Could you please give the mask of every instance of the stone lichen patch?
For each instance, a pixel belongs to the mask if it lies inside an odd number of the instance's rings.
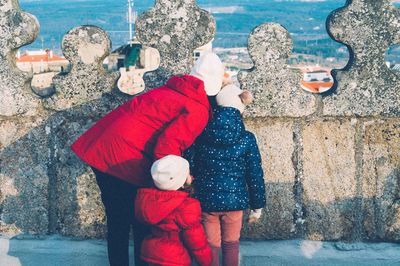
[[[110,52],[111,46],[111,42],[106,32],[98,27],[92,26],[81,26],[71,30],[65,35],[62,45],[63,52],[66,58],[70,61],[72,68],[70,72],[66,75],[62,74],[54,77],[53,81],[56,93],[50,98],[45,100],[45,107],[51,109],[59,111],[64,110],[83,103],[100,98],[103,93],[110,92],[115,85],[116,81],[120,73],[106,73],[102,66],[103,61]]]
[[[272,23],[268,23],[260,26],[253,30],[249,38],[248,47],[250,55],[254,63],[254,67],[247,71],[240,72],[239,76],[239,80],[243,89],[249,90],[254,94],[255,102],[249,108],[247,113],[249,116],[262,117],[277,117],[281,116],[296,117],[300,117],[313,114],[316,110],[316,101],[314,96],[299,89],[300,85],[300,74],[292,70],[288,69],[287,60],[290,55],[293,48],[293,44],[289,32],[279,24]]]
[[[392,5],[389,0],[376,1],[362,0],[354,0],[345,7],[334,11],[328,19],[328,29],[330,33],[336,40],[345,44],[350,48],[350,61],[345,70],[337,71],[336,77],[337,83],[336,93],[323,99],[324,108],[323,115],[334,116],[349,116],[353,115],[366,116],[373,116],[382,115],[396,118],[400,113],[400,77],[392,72],[385,64],[384,55],[390,46],[400,43],[400,11]]]
[[[38,107],[39,101],[30,89],[29,83],[33,75],[21,71],[15,67],[15,53],[17,49],[34,41],[38,35],[39,25],[36,18],[32,15],[21,11],[17,1],[11,0],[1,0],[0,3],[0,67],[0,116],[27,115],[35,115]]]
[[[178,74],[186,74],[190,72],[190,68],[193,63],[193,58],[192,54],[195,49],[204,45],[211,41],[215,33],[216,28],[215,21],[208,12],[199,8],[194,0],[177,0],[173,1],[165,0],[157,0],[154,7],[150,10],[141,15],[137,21],[137,35],[140,41],[143,45],[155,48],[159,51],[161,59],[160,66],[156,71],[150,72],[145,75],[146,87],[153,88],[163,84],[170,76]]]

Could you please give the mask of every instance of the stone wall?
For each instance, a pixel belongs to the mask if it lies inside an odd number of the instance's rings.
[[[346,45],[351,53],[349,64],[343,69],[335,71],[335,89],[328,95],[312,95],[300,89],[300,73],[288,68],[286,63],[293,46],[289,32],[279,24],[267,23],[259,26],[250,34],[248,48],[255,67],[240,73],[239,78],[242,87],[252,91],[256,101],[246,112],[246,124],[257,136],[263,159],[268,203],[261,223],[244,227],[243,237],[250,239],[278,239],[301,238],[320,240],[376,241],[400,241],[400,77],[389,70],[384,63],[384,53],[392,45],[399,43],[400,33],[399,11],[387,0],[352,0],[343,8],[333,11],[327,19],[327,28],[332,38]],[[18,70],[15,65],[15,50],[31,42],[36,38],[39,26],[34,16],[21,11],[16,0],[0,0],[0,148],[0,233],[59,234],[78,237],[103,237],[105,232],[105,218],[93,173],[68,148],[72,142],[102,116],[128,99],[114,88],[119,74],[105,72],[100,64],[110,51],[110,39],[103,30],[94,26],[81,26],[71,30],[64,37],[61,50],[73,66],[70,73],[53,77],[55,94],[36,96],[30,88],[31,76]],[[145,80],[148,89],[160,84],[173,74],[188,73],[193,50],[211,40],[215,32],[215,20],[205,11],[200,9],[193,0],[157,0],[154,7],[140,17],[137,26],[139,40],[145,45],[157,48],[161,55],[161,64],[157,70],[146,75]]]

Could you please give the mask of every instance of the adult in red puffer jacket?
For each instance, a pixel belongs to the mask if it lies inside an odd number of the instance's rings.
[[[180,155],[190,146],[205,127],[209,119],[210,107],[207,96],[216,95],[221,88],[224,70],[222,63],[215,54],[210,53],[201,57],[196,63],[190,75],[173,77],[163,86],[150,91],[132,99],[108,114],[82,135],[71,147],[77,156],[93,168],[101,193],[102,200],[106,210],[108,235],[107,234],[109,260],[111,265],[128,265],[128,250],[130,225],[133,224],[135,246],[139,247],[146,232],[145,228],[140,228],[134,217],[134,207],[133,200],[139,187],[147,187],[152,185],[150,170],[153,161],[170,154]],[[135,266],[145,265],[139,258],[140,248],[135,248]]]
[[[111,175],[138,186],[143,187],[151,185],[150,167],[153,161],[170,154],[179,155],[191,145],[196,138],[203,130],[208,122],[210,107],[203,81],[190,75],[180,77],[176,76],[171,78],[164,86],[154,89],[127,102],[104,117],[78,139],[70,148],[86,163],[100,171]]]

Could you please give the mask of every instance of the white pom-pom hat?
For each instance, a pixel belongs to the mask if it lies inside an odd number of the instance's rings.
[[[205,89],[207,96],[213,96],[217,94],[221,89],[224,76],[225,68],[219,57],[214,53],[206,53],[201,56],[196,62],[194,66],[191,71],[190,75],[194,76],[198,78],[204,82]]]
[[[174,155],[168,155],[154,162],[151,168],[151,174],[155,185],[158,189],[163,190],[177,190],[183,186],[186,180],[189,175],[189,165],[188,161],[181,157]]]

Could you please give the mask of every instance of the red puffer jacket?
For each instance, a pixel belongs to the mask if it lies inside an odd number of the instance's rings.
[[[155,89],[136,97],[122,105],[108,114],[82,135],[71,147],[81,160],[99,170],[139,186],[147,186],[151,185],[150,167],[154,161],[170,154],[181,156],[183,151],[187,149],[204,129],[209,119],[210,107],[203,81],[191,76],[171,77],[165,86]]]
[[[200,266],[209,266],[212,260],[210,247],[209,247],[201,221],[201,212],[200,203],[196,199],[190,198],[188,193],[179,191],[161,191],[154,189],[139,189],[135,204],[135,214],[137,219],[143,223],[152,224],[152,234],[146,238],[142,244],[141,253],[142,259],[149,263],[166,266],[189,266],[191,262],[190,256],[191,254]]]

